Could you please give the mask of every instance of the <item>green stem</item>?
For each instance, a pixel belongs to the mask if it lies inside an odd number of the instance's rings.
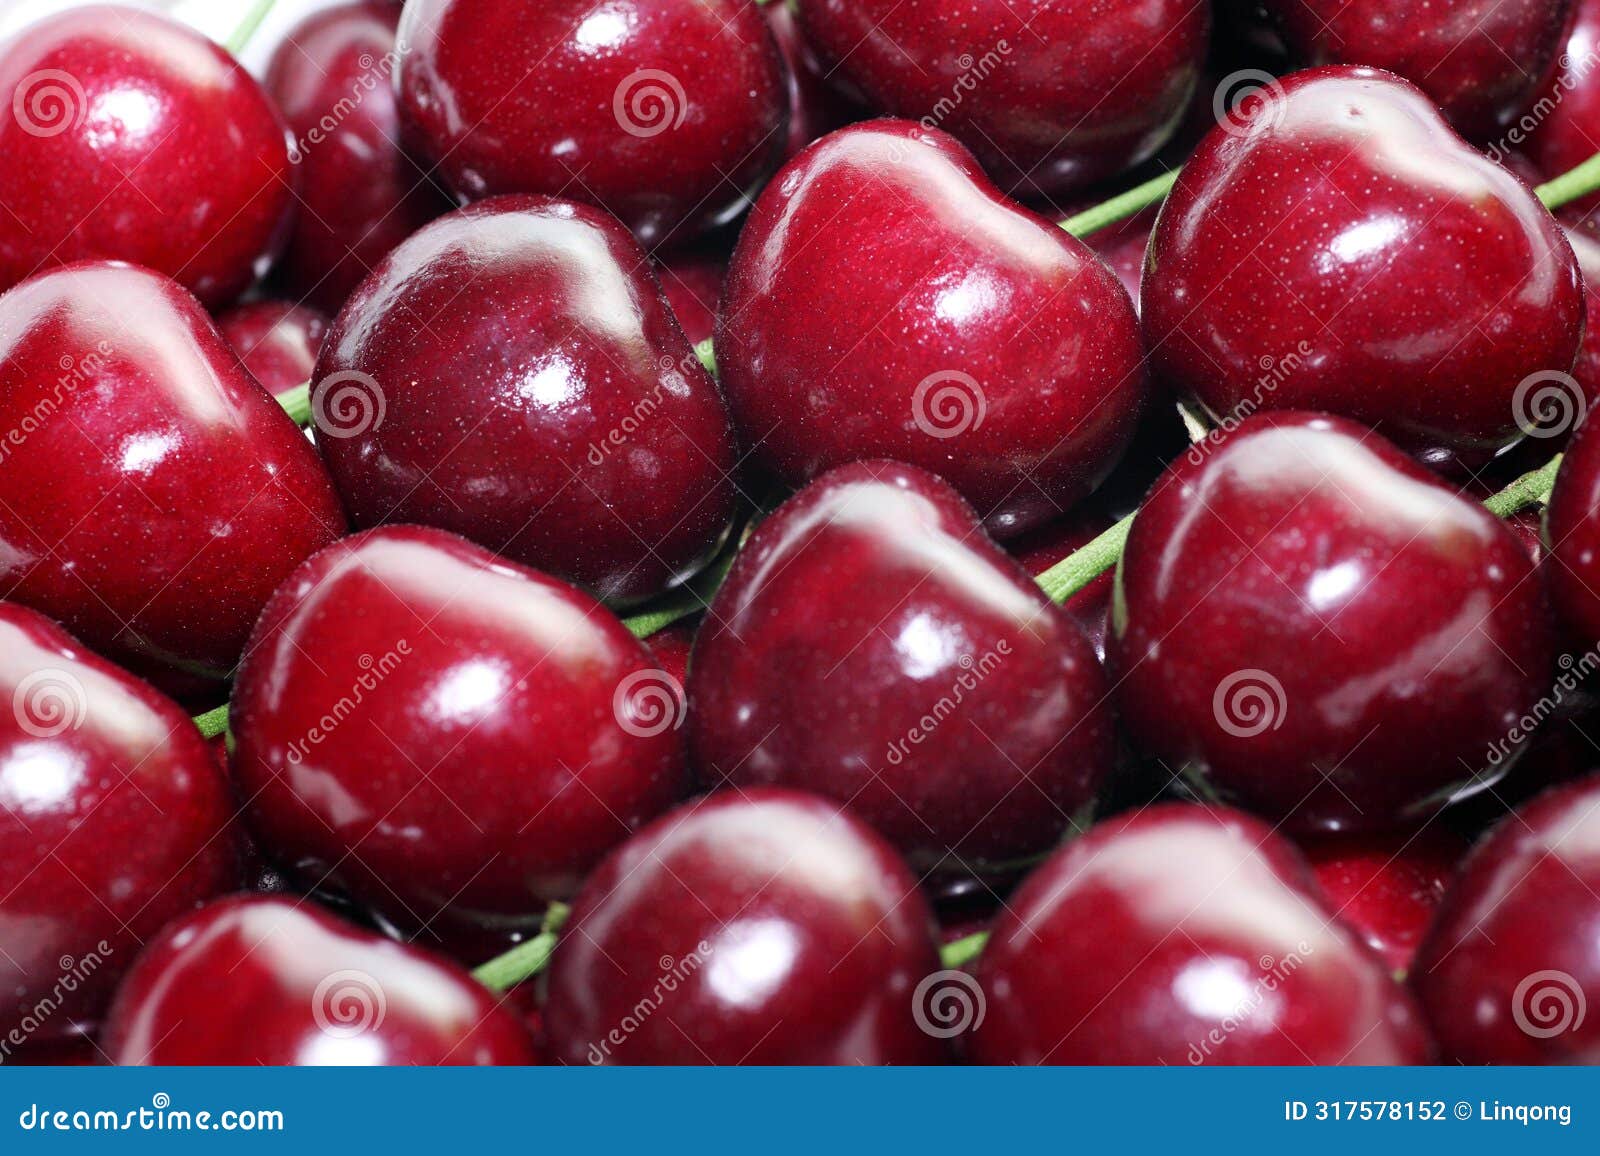
[[[1036,581],[1051,599],[1058,604],[1064,602],[1118,562],[1132,525],[1135,514],[1129,514],[1074,553],[1036,577]]]
[[[941,965],[946,969],[959,969],[974,960],[982,951],[990,936],[989,931],[980,931],[946,944],[940,950]]]
[[[311,422],[310,383],[308,382],[275,396],[278,403],[300,427],[305,428]]]
[[[480,983],[494,991],[502,993],[539,974],[547,967],[557,941],[559,931],[570,915],[570,908],[565,904],[552,902],[537,936],[494,958],[473,970],[472,974]]]
[[[209,740],[225,732],[227,728],[229,707],[226,703],[205,713],[195,716],[193,720],[203,737]]]
[[[1535,194],[1549,209],[1554,210],[1600,189],[1600,152],[1583,163],[1534,189]]]
[[[236,56],[242,53],[276,3],[276,0],[258,0],[223,43],[229,53]]]
[[[707,338],[695,346],[694,352],[710,374],[716,375],[717,367],[712,338]]]
[[[1518,478],[1509,485],[1485,501],[1485,506],[1498,517],[1506,518],[1529,506],[1542,505],[1548,501],[1562,460],[1562,454],[1557,454],[1543,466]]]
[[[1163,200],[1176,182],[1181,170],[1174,170],[1133,187],[1123,193],[1060,222],[1060,227],[1072,235],[1080,238],[1124,220]]]

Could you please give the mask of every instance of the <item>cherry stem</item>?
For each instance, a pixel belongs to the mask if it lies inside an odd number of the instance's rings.
[[[194,717],[193,722],[200,731],[203,738],[209,740],[225,732],[228,725],[228,704],[224,704]]]
[[[481,965],[471,972],[475,979],[493,991],[503,993],[537,975],[547,967],[557,941],[559,931],[570,915],[570,906],[555,901],[548,909],[538,935]]]
[[[1108,200],[1059,222],[1060,227],[1074,236],[1081,238],[1136,215],[1143,210],[1164,200],[1179,177],[1181,169],[1169,172],[1142,183]]]
[[[1558,453],[1543,466],[1523,475],[1483,502],[1490,512],[1501,518],[1508,517],[1530,506],[1544,504],[1550,497],[1563,455]]]
[[[1600,152],[1563,174],[1534,188],[1534,193],[1548,209],[1554,210],[1600,189]]]
[[[230,54],[237,56],[245,49],[275,5],[276,0],[259,0],[223,42],[224,46]]]
[[[298,426],[303,428],[310,424],[312,416],[310,396],[311,382],[306,382],[276,396],[276,400]]]
[[[980,931],[945,944],[940,949],[941,964],[946,969],[959,969],[974,960],[980,954],[990,937],[990,931]]]

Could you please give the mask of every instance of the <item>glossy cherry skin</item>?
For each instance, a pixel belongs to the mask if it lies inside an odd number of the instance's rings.
[[[257,836],[279,861],[313,884],[337,886],[407,933],[424,928],[455,946],[492,934],[517,934],[536,926],[548,901],[569,897],[602,854],[682,796],[685,785],[678,702],[645,647],[594,599],[558,581],[503,561],[449,534],[417,527],[389,527],[350,537],[311,558],[289,578],[264,610],[235,686],[230,721],[236,741],[233,764]]]
[[[1575,421],[1600,403],[1600,238],[1587,228],[1563,224],[1563,231],[1576,256],[1583,276],[1588,317],[1592,320],[1586,326],[1582,345],[1571,374],[1581,392],[1581,403],[1576,391],[1568,390],[1565,404],[1556,406],[1550,415],[1553,428],[1560,425],[1562,433],[1569,432]],[[1561,402],[1560,394],[1550,394],[1551,400]],[[1561,443],[1549,443],[1552,449]],[[1552,379],[1553,383],[1559,385],[1559,379]]]
[[[787,138],[783,156],[787,161],[811,142],[833,129],[869,115],[858,101],[827,82],[822,65],[802,34],[794,9],[787,3],[766,3],[759,7],[767,21],[785,64],[788,101]]]
[[[1184,1064],[1195,1065],[1406,1064],[1426,1062],[1431,1050],[1416,1007],[1375,954],[1325,908],[1302,858],[1264,823],[1236,811],[1167,803],[1113,818],[1068,844],[1032,873],[999,914],[976,974],[987,1001],[986,1017],[966,1041],[973,1061],[982,1064]]]
[[[1584,420],[1568,445],[1544,516],[1549,547],[1545,571],[1553,604],[1563,624],[1571,634],[1566,641],[1585,649],[1600,640],[1600,420]]]
[[[144,943],[168,921],[209,897],[238,886],[240,868],[229,785],[189,717],[176,703],[84,648],[48,619],[14,603],[0,603],[0,693],[12,708],[0,713],[0,941],[0,1038],[16,1030],[38,1044],[94,1028],[117,981]]]
[[[1420,90],[1372,68],[1330,67],[1295,74],[1243,103],[1230,122],[1212,131],[1185,167],[1152,235],[1143,282],[1142,319],[1155,377],[1220,414],[1241,417],[1260,408],[1319,409],[1362,420],[1428,459],[1484,460],[1520,436],[1517,388],[1533,373],[1570,369],[1582,336],[1585,303],[1578,265],[1557,224],[1521,181],[1456,137]]]
[[[656,266],[656,273],[663,293],[690,345],[696,345],[713,337],[718,304],[727,271],[727,256],[713,253],[684,253],[669,257]]]
[[[1592,777],[1547,792],[1504,820],[1474,848],[1442,902],[1432,929],[1417,955],[1411,978],[1447,1062],[1522,1064],[1597,1064],[1600,1054],[1600,920],[1600,778]]]
[[[596,9],[586,0],[415,0],[407,4],[398,35],[410,47],[401,64],[399,87],[402,110],[417,146],[464,200],[506,193],[536,193],[575,198],[599,205],[623,220],[647,247],[683,242],[733,219],[779,162],[784,145],[788,95],[783,61],[757,5],[741,0],[624,0]]]
[[[217,317],[217,326],[246,368],[275,397],[310,382],[330,322],[325,315],[310,307],[279,300],[261,300],[237,307]]]
[[[456,964],[345,923],[307,902],[267,896],[238,896],[216,902],[169,926],[142,955],[117,992],[102,1044],[111,1062],[121,1065],[326,1066],[463,1065],[522,1065],[534,1062],[531,1039],[517,1017]]]
[[[721,305],[716,343],[720,379],[742,437],[775,472],[795,486],[838,464],[879,456],[904,461],[940,474],[973,503],[996,536],[1012,536],[1054,519],[1105,478],[1132,437],[1145,392],[1143,353],[1131,304],[1117,279],[1081,242],[999,194],[966,151],[949,135],[904,121],[871,121],[824,136],[788,164],[763,193],[738,240]]]
[[[1369,430],[1345,419],[1281,411],[1250,418],[1224,439],[1204,443],[1169,469],[1139,512],[1118,567],[1109,654],[1129,735],[1148,754],[1199,776],[1223,797],[1301,830],[1396,828],[1425,816],[1454,793],[1482,789],[1505,771],[1504,758],[1492,755],[1548,688],[1555,658],[1546,602],[1524,544],[1479,503],[1460,495]]]
[[[1443,895],[1468,847],[1464,840],[1437,821],[1419,830],[1358,836],[1325,835],[1300,842],[1330,908],[1378,954],[1393,972],[1407,971]]]
[[[1520,146],[1546,177],[1554,177],[1573,169],[1600,150],[1600,79],[1600,72],[1594,65],[1600,54],[1600,3],[1595,0],[1575,0],[1576,14],[1555,77],[1545,88],[1535,112],[1536,124]],[[1600,197],[1592,194],[1570,204],[1569,209],[1586,214],[1600,207]]]
[[[318,363],[314,398],[327,397],[318,445],[356,526],[412,521],[451,530],[515,561],[532,565],[621,602],[648,596],[695,572],[720,544],[733,516],[735,450],[731,425],[720,394],[675,322],[640,248],[615,219],[591,207],[539,197],[505,197],[470,206],[429,225],[390,254],[337,317]],[[341,390],[352,404],[341,415]]]
[[[913,467],[875,461],[842,466],[814,482],[758,527],[742,549],[696,638],[690,670],[690,738],[696,769],[710,785],[776,784],[819,792],[846,804],[899,848],[919,873],[986,874],[1050,848],[1094,797],[1115,758],[1108,692],[1093,650],[1077,623],[1050,602],[1020,567],[983,535],[971,510],[945,483]]]
[[[799,24],[824,65],[879,111],[950,131],[974,151],[1000,187],[1020,195],[1054,197],[1108,178],[1154,155],[1178,127],[1201,74],[1210,34],[1210,6],[1179,0],[1117,0],[1095,4],[1054,4],[1047,0],[798,0]]]
[[[257,82],[213,41],[168,18],[131,8],[99,5],[72,9],[34,24],[0,47],[0,91],[12,95],[13,114],[0,122],[0,290],[46,268],[86,259],[110,258],[139,263],[175,278],[213,308],[232,300],[264,272],[286,236],[292,202],[293,176],[283,124]]]
[[[92,261],[41,274],[0,297],[0,426],[9,430],[0,480],[0,596],[35,607],[60,621],[85,643],[184,698],[216,692],[235,664],[257,614],[278,583],[304,558],[341,535],[346,523],[326,473],[302,433],[243,367],[193,297],[159,274],[118,263]]]
[[[1435,0],[1258,0],[1293,58],[1301,65],[1364,64],[1391,71],[1417,84],[1463,136],[1486,141],[1506,132],[1533,103],[1554,74],[1576,0],[1466,0],[1442,4]]]
[[[285,116],[294,143],[290,154],[299,171],[300,189],[297,217],[279,272],[289,294],[333,314],[390,249],[452,206],[447,195],[401,148],[402,128],[392,79],[403,55],[397,50],[395,32],[402,8],[389,0],[363,0],[317,11],[289,32],[272,57],[264,85]]]
[[[712,796],[661,818],[622,846],[586,881],[552,959],[544,1018],[553,1060],[570,1064],[906,1064],[943,1062],[944,1044],[917,1027],[912,994],[923,978],[939,970],[932,914],[909,869],[878,836],[825,799],[792,790],[761,788]],[[637,1013],[641,997],[660,1001],[647,1017]]]

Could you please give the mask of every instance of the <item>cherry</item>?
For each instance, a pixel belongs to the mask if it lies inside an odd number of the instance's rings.
[[[727,256],[711,253],[685,253],[669,257],[657,266],[657,274],[664,296],[691,346],[697,345],[713,337],[718,302],[727,270]]]
[[[767,21],[786,67],[788,103],[787,138],[783,159],[792,158],[808,144],[833,129],[868,115],[856,100],[828,84],[821,65],[802,34],[794,11],[788,3],[765,3],[759,8]]]
[[[399,111],[392,80],[404,53],[397,48],[395,34],[401,8],[388,0],[363,0],[317,11],[291,30],[273,54],[264,84],[286,118],[294,143],[290,158],[298,165],[301,187],[297,220],[285,253],[281,272],[285,288],[295,297],[334,313],[388,251],[451,206],[448,198],[402,150]]]
[[[827,801],[799,792],[768,788],[716,795],[663,817],[616,850],[585,883],[550,965],[545,1022],[553,1060],[571,1064],[847,1064],[936,1063],[943,1059],[943,1043],[919,1028],[912,997],[919,982],[939,969],[931,911],[907,868],[881,839]]]
[[[1260,408],[1322,409],[1363,420],[1432,460],[1484,460],[1519,437],[1520,388],[1533,373],[1568,370],[1580,345],[1584,307],[1579,267],[1557,224],[1521,181],[1455,136],[1421,92],[1405,82],[1370,68],[1330,67],[1295,74],[1247,101],[1200,145],[1169,196],[1150,242],[1143,287],[1143,321],[1155,376],[1220,414],[1241,417]]]
[[[1305,65],[1359,64],[1386,69],[1415,83],[1463,135],[1483,141],[1504,133],[1531,107],[1553,75],[1576,0],[1467,0],[1446,4],[1431,0],[1258,0],[1292,56]],[[1557,171],[1566,171],[1593,153],[1592,148]]]
[[[239,870],[228,784],[187,714],[155,690],[86,650],[46,617],[12,603],[0,603],[0,695],[12,708],[0,713],[0,927],[4,929],[4,951],[0,953],[0,1040],[17,1033],[39,1045],[94,1029],[116,983],[148,936],[194,904],[239,884]]]
[[[0,261],[0,289],[8,288],[41,269],[91,258],[116,258],[136,262],[174,277],[213,308],[232,300],[263,273],[284,240],[292,198],[293,176],[282,122],[259,86],[227,53],[207,38],[164,17],[126,7],[96,5],[71,9],[39,21],[0,47],[0,92],[10,95],[13,114],[0,122]]]
[[[1179,0],[1117,0],[1096,4],[1053,4],[1046,0],[798,0],[799,24],[824,64],[876,109],[951,132],[976,153],[1000,187],[1019,195],[1052,197],[1118,174],[1155,154],[1178,127],[1201,73],[1210,33],[1210,6]]]
[[[218,901],[172,924],[141,956],[120,987],[106,1025],[103,1047],[112,1062],[121,1065],[520,1065],[534,1062],[531,1039],[516,1016],[456,965],[434,955],[343,923],[310,904],[277,897],[240,896]]]
[[[1301,843],[1331,909],[1398,973],[1406,971],[1467,846],[1461,837],[1436,823],[1420,830],[1372,835],[1321,835]]]
[[[659,667],[663,670],[681,687],[686,683],[688,665],[695,632],[693,625],[678,623],[651,634],[644,642]]]
[[[159,274],[118,263],[90,261],[42,274],[0,296],[0,425],[7,433],[0,484],[0,594],[56,617],[86,643],[186,699],[217,693],[234,666],[257,614],[271,592],[301,559],[335,539],[346,528],[336,495],[304,435],[242,366],[193,297]]]
[[[967,1040],[974,1061],[983,1064],[1397,1064],[1425,1062],[1431,1050],[1413,1003],[1372,952],[1324,908],[1302,858],[1261,821],[1237,812],[1168,803],[1108,820],[1060,850],[1024,882],[999,916],[976,973],[987,1000],[986,1015]]]
[[[718,548],[733,516],[735,448],[722,398],[673,319],[638,245],[614,219],[594,208],[540,197],[505,197],[472,206],[436,221],[398,247],[349,301],[331,329],[316,371],[319,448],[357,526],[416,521],[454,531],[517,562],[533,565],[620,601],[651,595],[695,572]]]
[[[313,308],[278,300],[261,300],[234,308],[217,318],[218,328],[249,371],[269,392],[278,396],[305,384],[311,379],[317,358],[328,328],[328,318]]]
[[[1552,177],[1567,172],[1600,151],[1600,72],[1595,66],[1600,59],[1600,3],[1595,0],[1575,0],[1576,12],[1555,77],[1546,87],[1527,118],[1534,122],[1531,132],[1517,134],[1517,140],[1542,173]],[[1591,194],[1572,203],[1571,210],[1585,215],[1600,207],[1600,195]]]
[[[1587,316],[1594,320],[1586,326],[1580,351],[1572,370],[1572,376],[1581,391],[1581,399],[1569,390],[1565,399],[1558,394],[1551,394],[1549,400],[1557,404],[1550,415],[1563,433],[1567,432],[1588,409],[1600,404],[1600,238],[1587,228],[1563,225],[1563,231],[1573,250],[1583,276]],[[1560,385],[1559,379],[1552,379],[1551,384]]]
[[[1592,1014],[1600,996],[1600,778],[1592,777],[1547,792],[1502,822],[1471,853],[1442,902],[1432,929],[1419,951],[1411,977],[1447,1061],[1471,1064],[1600,1063],[1600,1018]]]
[[[461,197],[474,200],[501,193],[539,193],[579,199],[601,206],[621,218],[646,246],[683,242],[733,219],[780,160],[784,143],[787,95],[783,62],[757,6],[744,0],[618,0],[595,9],[587,0],[412,0],[402,18],[399,37],[408,47],[398,78],[402,111],[420,149]]]
[[[337,886],[407,934],[434,933],[460,954],[492,955],[500,940],[536,929],[548,901],[566,898],[604,852],[681,797],[686,782],[679,733],[682,707],[645,647],[596,601],[554,579],[507,563],[449,534],[416,527],[387,527],[344,539],[305,562],[264,609],[232,695],[233,769],[257,834],[280,861],[309,883]]]
[[[1585,649],[1600,640],[1600,420],[1584,420],[1566,449],[1545,514],[1550,547],[1544,567],[1552,601],[1562,622],[1577,636],[1568,640]]]
[[[1094,654],[1081,629],[982,533],[972,511],[947,485],[919,469],[885,461],[838,467],[811,484],[759,527],[742,548],[697,637],[690,670],[690,740],[697,769],[712,785],[776,784],[812,790],[845,803],[899,848],[919,873],[1002,873],[1012,861],[1047,851],[1095,796],[1115,757],[1106,686]]]
[[[1480,790],[1505,771],[1503,744],[1549,686],[1554,647],[1544,597],[1523,543],[1480,504],[1461,496],[1368,429],[1341,418],[1281,411],[1249,418],[1230,435],[1198,446],[1170,469],[1137,515],[1118,570],[1109,654],[1130,736],[1150,755],[1189,769],[1213,791],[1301,830],[1394,828],[1425,816],[1453,795]]]
[[[966,151],[947,135],[906,122],[873,121],[831,133],[798,155],[765,190],[738,240],[721,306],[716,346],[721,381],[741,432],[765,463],[795,486],[840,463],[874,457],[894,458],[941,474],[977,507],[991,533],[1010,537],[1053,519],[1104,480],[1133,435],[1144,391],[1143,353],[1131,304],[1117,280],[1080,241],[998,194]]]
[[[1081,508],[1077,511],[1008,544],[1008,549],[1029,575],[1036,578],[1086,545],[1109,527],[1109,520],[1097,512]],[[1104,661],[1114,575],[1108,569],[1060,605],[1077,621],[1093,645],[1099,660]]]

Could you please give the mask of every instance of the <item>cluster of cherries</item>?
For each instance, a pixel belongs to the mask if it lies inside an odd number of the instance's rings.
[[[0,45],[0,468],[0,842],[0,1059],[134,1063],[1600,1063],[1600,779],[1587,731],[1600,646],[1600,421],[1600,335],[1585,332],[1600,272],[1600,1],[1044,0],[359,0],[318,11],[285,39],[260,83],[223,48],[156,14],[104,5],[66,10]]]

